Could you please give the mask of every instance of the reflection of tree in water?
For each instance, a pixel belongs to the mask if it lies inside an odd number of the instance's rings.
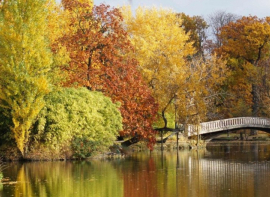
[[[26,196],[30,197],[41,196],[48,196],[52,197],[65,196],[93,196],[97,197],[114,196],[121,196],[123,192],[122,183],[110,162],[95,161],[87,162],[73,162],[47,162],[37,163],[39,162],[24,163],[16,170],[17,176],[17,182],[15,190],[9,191],[16,196]],[[6,194],[2,195],[6,197]]]
[[[240,162],[244,162],[252,160],[253,161],[263,161],[270,160],[270,156],[268,153],[267,155],[264,153],[270,151],[270,144],[268,143],[250,142],[236,142],[234,143],[222,143],[220,144],[208,143],[206,147],[207,151],[211,154],[208,156],[212,158],[223,159],[227,159]]]
[[[158,179],[157,174],[157,170],[155,161],[153,157],[149,157],[145,155],[147,157],[142,156],[139,158],[133,157],[135,158],[130,159],[129,163],[122,166],[122,171],[121,173],[123,177],[124,191],[124,197],[153,196],[158,196],[157,181]]]

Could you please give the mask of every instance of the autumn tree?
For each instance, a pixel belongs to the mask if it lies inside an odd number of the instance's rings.
[[[103,4],[92,8],[92,5],[84,1],[72,0],[64,0],[63,3],[66,13],[69,17],[69,30],[59,41],[62,45],[66,47],[70,55],[70,60],[69,67],[65,69],[69,72],[70,80],[65,84],[68,86],[83,86],[91,90],[103,91],[106,95],[111,97],[113,101],[117,101],[121,102],[121,112],[123,119],[124,129],[119,133],[123,136],[136,136],[137,139],[147,139],[151,147],[154,141],[154,131],[152,128],[152,123],[154,119],[157,108],[157,106],[148,88],[145,84],[140,74],[137,69],[137,62],[126,55],[133,49],[128,39],[127,34],[123,26],[123,18],[119,9],[109,7]]]
[[[4,115],[12,121],[10,127],[15,139],[18,148],[23,155],[25,154],[31,126],[37,115],[44,105],[43,97],[50,91],[50,80],[48,76],[51,70],[51,66],[53,62],[53,57],[50,48],[48,26],[47,18],[49,14],[46,6],[49,1],[43,0],[32,0],[28,1],[24,0],[19,1],[15,0],[1,0],[0,31],[0,90],[0,104]]]
[[[226,80],[230,73],[226,67],[226,61],[222,60],[214,55],[207,58],[200,57],[194,57],[192,60],[188,61],[186,67],[183,68],[186,76],[184,83],[184,87],[181,90],[181,94],[178,95],[178,102],[177,104],[181,113],[179,113],[179,117],[182,121],[180,122],[186,122],[190,123],[197,124],[204,121],[214,120],[224,118],[222,113],[220,113],[220,105],[223,105],[224,97],[227,93],[221,88],[226,81]]]
[[[193,47],[195,48],[196,52],[196,54],[201,55],[205,54],[204,53],[203,45],[207,38],[206,29],[207,31],[208,25],[206,21],[205,21],[203,17],[199,16],[191,16],[185,14],[185,13],[181,13],[176,15],[182,19],[182,23],[181,26],[185,31],[186,34],[189,34],[189,42],[193,42]]]
[[[217,114],[217,110],[212,109],[214,103],[220,98],[222,93],[217,88],[222,85],[226,76],[226,65],[224,61],[219,59],[214,56],[204,59],[201,55],[193,56],[196,52],[193,46],[192,38],[186,33],[182,23],[182,19],[173,12],[168,10],[154,8],[150,9],[142,8],[137,8],[135,16],[127,7],[124,11],[125,20],[131,41],[135,47],[133,57],[138,59],[140,64],[140,70],[147,81],[153,92],[155,97],[159,104],[159,114],[163,121],[163,126],[160,130],[169,130],[168,115],[176,113],[176,121],[180,123],[195,123],[212,118],[210,114]],[[195,38],[198,35],[193,31]]]
[[[208,20],[207,20],[209,25],[210,33],[209,37],[211,38],[206,41],[205,47],[211,52],[215,49],[221,47],[222,43],[222,41],[219,36],[220,32],[222,27],[226,26],[228,23],[233,22],[234,22],[241,17],[240,16],[230,13],[223,11],[217,11],[208,16]]]
[[[139,61],[139,68],[144,78],[147,82],[159,104],[159,109],[160,115],[163,120],[163,127],[167,128],[168,124],[166,116],[166,112],[173,113],[173,105],[177,92],[179,92],[182,87],[185,76],[183,69],[186,63],[186,56],[194,54],[194,48],[192,47],[192,43],[188,42],[189,36],[185,33],[184,29],[180,27],[182,23],[182,19],[178,17],[174,12],[165,9],[151,8],[150,9],[139,7],[134,16],[130,8],[126,7],[123,11],[127,30],[130,36],[130,39],[136,50],[131,55]]]
[[[261,82],[259,74],[261,69],[261,65],[265,60],[269,58],[270,25],[270,19],[267,17],[263,19],[260,19],[255,16],[251,16],[247,17],[243,17],[235,22],[231,22],[225,26],[221,28],[219,36],[220,40],[222,40],[222,46],[216,50],[218,53],[229,59],[228,64],[229,68],[234,72],[238,71],[242,73],[244,72],[248,73],[248,77],[244,80],[250,81],[249,82],[252,98],[252,115],[256,116],[260,115],[262,99],[261,101],[260,97],[260,93],[259,89]],[[244,88],[247,90],[249,88]]]

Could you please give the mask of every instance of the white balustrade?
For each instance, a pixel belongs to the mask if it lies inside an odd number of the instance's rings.
[[[266,118],[252,117],[240,117],[238,118],[234,118],[221,120],[206,122],[201,123],[200,126],[200,127],[193,125],[188,125],[188,134],[189,136],[193,135],[197,135],[198,128],[200,131],[198,132],[202,134],[205,133],[209,133],[224,130],[228,130],[233,128],[250,127],[266,127],[270,129],[270,119]]]

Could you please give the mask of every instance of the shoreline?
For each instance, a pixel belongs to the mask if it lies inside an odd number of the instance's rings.
[[[6,152],[7,154],[2,153],[2,161],[7,163],[12,162],[26,162],[59,161],[70,161],[89,160],[104,159],[121,158],[125,158],[132,154],[132,153],[137,152],[149,150],[145,142],[140,142],[129,147],[112,148],[108,151],[97,153],[90,157],[84,158],[74,158],[68,157],[64,158],[62,157],[58,158],[54,157],[49,158],[49,157],[45,158],[41,156],[39,157],[32,157],[34,158],[28,157],[27,159],[23,159],[19,157],[13,157]],[[197,146],[197,140],[187,140],[178,142],[178,150],[193,150],[206,148],[207,145],[217,145],[227,143],[225,144],[254,143],[263,143],[270,144],[270,138],[262,138],[243,140],[236,139],[220,138],[216,138],[208,141],[200,140]],[[163,145],[163,151],[177,150],[177,143],[175,140],[171,140],[164,143],[156,143],[153,148],[153,151],[161,150]]]

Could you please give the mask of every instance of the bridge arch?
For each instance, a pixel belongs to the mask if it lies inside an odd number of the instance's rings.
[[[270,132],[270,120],[269,118],[255,117],[240,117],[236,118],[232,118],[219,120],[200,123],[200,125],[188,125],[186,130],[187,130],[188,137],[194,136],[199,134],[200,135],[205,135],[224,131],[228,131],[232,130],[249,128],[250,129],[256,129],[265,131]]]

